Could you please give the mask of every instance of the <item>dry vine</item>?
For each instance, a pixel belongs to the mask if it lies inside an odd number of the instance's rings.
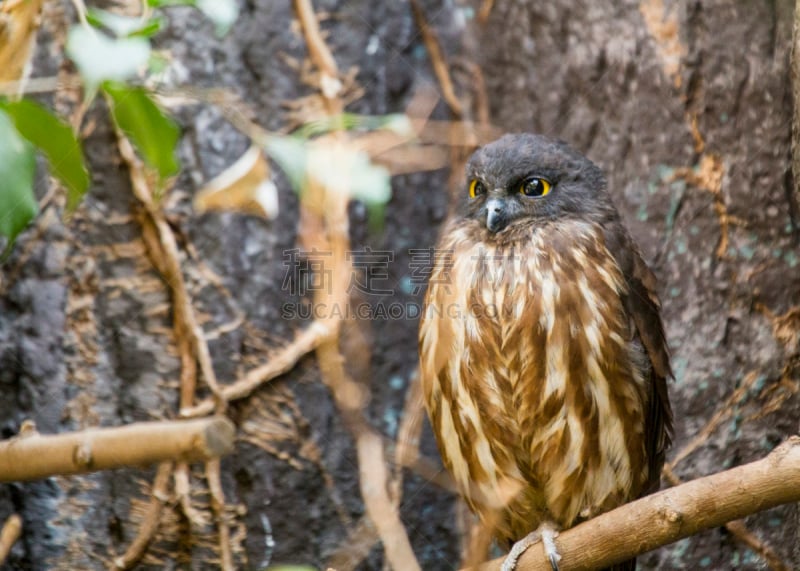
[[[0,531],[0,566],[4,563],[14,544],[20,537],[22,530],[22,521],[19,515],[13,514],[7,518],[7,519]]]

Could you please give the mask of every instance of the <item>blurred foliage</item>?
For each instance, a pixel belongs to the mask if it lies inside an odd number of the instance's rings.
[[[145,89],[141,87],[130,87],[120,83],[108,82],[103,85],[103,90],[110,98],[112,115],[116,124],[132,142],[147,165],[156,171],[162,184],[169,177],[177,174],[180,168],[176,150],[180,135],[180,130],[177,124],[162,112]]]
[[[37,213],[38,205],[32,191],[32,187],[35,168],[35,148],[17,132],[11,119],[6,112],[0,111],[0,180],[3,180],[3,190],[0,196],[0,233],[8,238],[5,255],[9,252],[17,235],[24,229]]]
[[[157,104],[151,91],[144,87],[148,74],[157,73],[171,64],[151,49],[151,38],[168,25],[167,8],[175,6],[195,7],[214,24],[218,36],[228,32],[238,16],[238,6],[235,0],[149,0],[142,17],[130,17],[91,7],[86,14],[87,25],[75,25],[69,31],[65,49],[81,76],[85,89],[85,109],[99,93],[106,98],[114,122],[131,142],[146,165],[157,177],[159,194],[181,169],[176,147],[180,139],[180,127]],[[16,237],[35,217],[39,207],[33,192],[36,150],[47,158],[51,173],[67,188],[67,211],[74,211],[86,194],[90,179],[80,142],[71,127],[39,104],[23,99],[19,101],[0,101],[0,174],[6,182],[0,196],[0,235],[7,237],[6,250],[10,249]],[[310,180],[365,203],[373,229],[382,225],[385,204],[391,196],[390,175],[384,168],[374,165],[366,152],[348,144],[331,144],[315,139],[333,131],[366,131],[386,129],[402,134],[411,133],[411,126],[404,115],[370,116],[345,113],[338,116],[304,125],[291,136],[270,135],[263,148],[286,174],[296,192],[301,193]]]
[[[294,135],[285,137],[273,136],[266,141],[265,149],[285,173],[295,191],[300,195],[311,180],[317,184],[325,186],[329,191],[344,194],[351,198],[362,201],[367,208],[371,228],[378,231],[383,225],[385,205],[391,197],[390,173],[384,168],[372,163],[368,154],[364,151],[353,146],[333,141],[324,141],[319,143]],[[336,124],[339,118],[332,118],[332,124]],[[310,130],[300,130],[306,134]]]
[[[89,176],[82,149],[71,127],[40,105],[32,101],[24,100],[0,103],[0,107],[8,114],[19,134],[30,142],[46,156],[52,173],[67,188],[67,208],[71,211],[77,206],[89,187]]]
[[[105,80],[122,81],[135,77],[147,64],[150,56],[150,44],[147,38],[142,37],[120,38],[113,38],[96,29],[80,26],[74,26],[69,33],[66,48],[67,54],[75,63],[89,91],[93,92]]]

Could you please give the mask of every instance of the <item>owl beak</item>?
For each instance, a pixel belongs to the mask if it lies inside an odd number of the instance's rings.
[[[508,222],[506,214],[506,206],[505,201],[495,198],[490,198],[486,204],[486,226],[489,231],[495,233],[505,228]]]

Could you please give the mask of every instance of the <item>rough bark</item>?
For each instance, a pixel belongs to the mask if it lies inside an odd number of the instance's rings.
[[[476,79],[457,58],[477,60],[485,78],[492,122],[502,129],[539,131],[569,140],[607,170],[611,194],[659,277],[676,378],[670,387],[678,425],[672,459],[689,443],[694,447],[672,468],[685,481],[759,458],[800,427],[800,367],[797,307],[800,302],[797,197],[790,168],[792,103],[789,57],[794,6],[789,0],[632,1],[603,6],[595,3],[498,1],[490,4],[484,26],[474,21],[478,6],[430,1],[419,3],[453,68],[454,90],[467,110],[474,108]],[[91,192],[73,219],[64,220],[56,201],[20,239],[0,281],[0,428],[4,437],[15,435],[26,417],[47,433],[177,416],[180,363],[172,334],[170,292],[148,261],[142,239],[141,214],[117,155],[115,137],[101,105],[87,118],[86,153],[94,172]],[[235,454],[221,461],[221,483],[228,503],[246,507],[230,517],[244,532],[237,563],[260,569],[267,563],[305,563],[322,567],[358,537],[371,537],[361,498],[355,445],[310,356],[229,409],[240,435]],[[242,378],[302,332],[310,321],[281,319],[281,306],[301,300],[284,288],[284,251],[297,247],[298,200],[284,179],[278,181],[282,213],[273,223],[235,214],[194,214],[190,201],[196,190],[240,156],[250,145],[213,106],[197,105],[176,111],[185,132],[180,151],[185,167],[167,209],[169,225],[177,231],[184,275],[207,334],[217,379],[222,386]],[[153,470],[122,470],[0,486],[0,521],[18,512],[23,531],[5,563],[8,569],[100,569],[131,546],[148,504],[171,511],[149,496]],[[272,130],[287,125],[285,102],[310,92],[283,56],[306,58],[307,50],[286,1],[248,0],[232,33],[223,40],[191,9],[170,9],[170,25],[156,40],[185,66],[188,85],[231,89],[254,110],[253,119]],[[334,15],[321,23],[340,71],[356,65],[364,96],[348,109],[373,115],[402,111],[417,88],[438,83],[408,3],[324,0],[313,5]],[[367,304],[420,302],[422,293],[409,288],[409,249],[431,247],[449,208],[448,172],[396,176],[382,234],[368,232],[366,209],[354,203],[350,209],[351,244],[395,252],[386,284],[395,295],[367,296]],[[366,336],[372,359],[365,365],[370,383],[369,421],[375,430],[395,438],[416,361],[416,320],[378,319]],[[399,513],[423,569],[453,569],[460,556],[454,496],[407,471]],[[642,568],[760,569],[762,559],[719,527],[638,558]],[[33,76],[70,72],[60,48],[72,12],[68,2],[47,2]],[[188,523],[173,518],[152,544],[164,564],[145,557],[140,568],[177,568],[176,553],[196,569],[206,568],[211,541],[186,544]],[[798,531],[795,507],[785,506],[745,519],[746,528],[790,565]],[[44,100],[66,114],[75,107],[77,94],[65,92]],[[381,569],[383,550],[376,544],[361,565],[361,569]],[[420,453],[435,460],[436,448],[426,428]],[[433,118],[450,119],[448,107],[440,102]],[[53,183],[41,176],[37,192],[43,195]],[[269,375],[294,363],[294,353]]]

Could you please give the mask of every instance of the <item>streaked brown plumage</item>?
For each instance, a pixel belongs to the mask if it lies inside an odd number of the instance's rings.
[[[494,528],[503,543],[516,542],[547,521],[563,529],[657,489],[671,430],[671,413],[665,384],[670,371],[654,278],[620,220],[606,190],[602,172],[587,159],[564,144],[536,135],[509,135],[475,152],[466,169],[476,197],[466,199],[465,211],[446,227],[438,248],[451,253],[448,266],[440,262],[433,270],[420,329],[421,376],[426,404],[443,459],[472,510]]]

